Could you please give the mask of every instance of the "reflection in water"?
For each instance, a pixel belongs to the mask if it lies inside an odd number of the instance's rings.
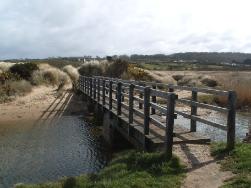
[[[241,114],[237,113],[236,118],[236,138],[240,140],[243,140],[248,132],[250,131],[251,123],[251,115],[249,114]],[[197,122],[197,130],[198,132],[210,137],[212,141],[226,141],[226,131],[221,130],[217,128]],[[205,117],[203,115],[203,118],[219,123],[226,125],[227,119],[226,115],[218,113],[214,112],[216,113],[212,113]],[[176,124],[178,124],[186,128],[190,128],[190,120],[186,119],[179,116],[177,120],[175,120]]]
[[[37,124],[16,122],[15,124],[3,125],[0,126],[0,187],[10,187],[14,184],[22,182],[23,183],[35,183],[53,180],[57,179],[63,176],[76,176],[85,173],[93,173],[104,167],[109,159],[107,147],[104,143],[100,134],[101,131],[97,134],[96,128],[87,124],[78,116],[64,116],[49,123],[43,123]]]

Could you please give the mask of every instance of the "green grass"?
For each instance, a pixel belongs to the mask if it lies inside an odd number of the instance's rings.
[[[117,154],[108,166],[96,174],[86,175],[75,177],[66,178],[58,181],[58,182],[49,183],[33,185],[17,185],[18,188],[73,188],[91,188],[95,187],[100,188],[146,188],[150,187],[159,188],[171,188],[180,187],[182,180],[184,177],[184,167],[180,165],[178,158],[174,157],[168,161],[166,155],[162,153],[149,153],[133,151],[128,151]]]
[[[245,143],[238,143],[233,151],[229,151],[225,149],[225,144],[221,143],[216,143],[212,145],[212,149],[211,151],[213,156],[217,157],[215,158],[220,158],[224,157],[224,158],[221,162],[220,161],[222,170],[227,170],[231,171],[235,174],[236,174],[233,178],[226,182],[223,186],[225,188],[250,188],[251,186],[251,144]]]

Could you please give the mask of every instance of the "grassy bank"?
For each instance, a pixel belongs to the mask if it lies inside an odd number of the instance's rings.
[[[212,144],[212,155],[216,157],[217,158],[219,158],[226,157],[220,162],[222,170],[227,170],[232,171],[235,175],[234,177],[226,182],[225,183],[223,187],[226,188],[250,188],[251,186],[251,144],[245,143],[241,143],[237,144],[235,149],[234,150],[229,152],[225,148],[225,144],[222,143]]]
[[[50,183],[41,184],[33,185],[19,185],[15,187],[20,188],[85,188],[91,188],[95,187],[110,188],[131,188],[129,187],[138,188],[145,188],[149,187],[162,188],[160,187],[171,188],[180,187],[184,176],[184,170],[179,161],[178,158],[174,157],[169,161],[167,161],[167,157],[162,153],[148,153],[133,151],[125,151],[127,152],[122,152],[116,155],[109,165],[98,173],[97,174],[78,176],[80,177],[72,177],[63,179],[56,182]]]

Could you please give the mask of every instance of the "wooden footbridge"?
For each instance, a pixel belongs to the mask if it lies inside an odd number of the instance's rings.
[[[227,147],[230,149],[234,148],[235,140],[235,107],[236,95],[234,91],[224,91],[207,88],[200,88],[158,83],[154,82],[133,81],[117,79],[105,77],[90,77],[80,76],[78,88],[82,92],[105,113],[109,113],[109,121],[113,128],[117,130],[130,142],[137,147],[149,150],[155,150],[164,149],[171,157],[173,144],[187,143],[200,144],[208,144],[210,139],[196,132],[197,122],[218,128],[227,132]],[[227,121],[225,125],[199,117],[197,114],[197,108],[205,108],[209,110],[216,111],[227,114]],[[226,107],[222,107],[198,102],[198,92],[209,94],[226,98],[227,103]],[[189,129],[185,129],[175,124],[175,120],[178,115],[190,120],[190,125]],[[176,90],[183,91],[187,91],[191,92],[191,99],[179,99],[175,92]],[[175,107],[177,102],[190,107],[190,113],[181,112]]]

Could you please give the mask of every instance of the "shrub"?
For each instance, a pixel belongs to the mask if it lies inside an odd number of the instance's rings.
[[[89,63],[88,63],[84,64],[84,65],[80,67],[78,71],[80,75],[89,76],[98,76],[103,75],[103,73],[102,66],[99,64]]]
[[[79,77],[79,73],[77,69],[78,68],[76,68],[71,65],[66,65],[68,66],[63,67],[63,71],[67,73],[73,82],[76,83],[78,81]]]
[[[201,84],[202,83],[207,86],[210,87],[216,87],[218,84],[216,80],[209,78],[205,78],[201,80]]]
[[[0,70],[1,72],[5,72],[9,71],[10,67],[14,65],[14,63],[4,62],[0,62]]]
[[[44,64],[38,67],[41,69],[34,72],[33,71],[31,82],[32,80],[32,84],[36,85],[45,84],[57,85],[58,86],[63,84],[64,85],[68,84],[70,83],[70,79],[68,75],[64,72],[57,68],[51,66],[47,64]]]
[[[180,80],[185,76],[183,75],[174,75],[172,76],[174,80],[178,82]]]
[[[108,65],[105,70],[105,76],[120,78],[122,75],[122,74],[127,72],[129,63],[127,62],[129,61],[118,59],[117,59],[113,62],[108,64]]]
[[[13,80],[11,81],[20,80],[21,79],[19,75],[11,73],[12,72],[3,72],[1,73],[0,74],[0,84],[5,84],[6,80],[7,81]]]
[[[148,81],[152,81],[152,79],[153,79],[151,75],[146,72],[146,71],[131,64],[128,67],[127,75],[126,75],[128,79],[141,80]]]
[[[13,81],[9,83],[10,87],[10,93],[11,91],[10,95],[21,95],[31,92],[32,88],[31,84],[29,84],[31,83],[25,80],[20,80],[18,81]]]
[[[16,64],[11,67],[10,68],[10,72],[15,73],[13,74],[17,74],[22,78],[28,80],[31,78],[33,71],[37,70],[39,69],[37,65],[38,64],[32,63],[19,63],[21,64]]]

